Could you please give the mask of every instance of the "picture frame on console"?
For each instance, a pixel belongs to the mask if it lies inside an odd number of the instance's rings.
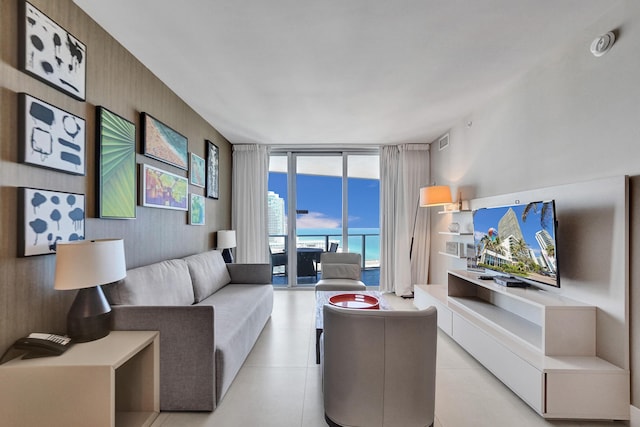
[[[85,101],[87,46],[30,3],[25,1],[20,3],[21,8],[19,61],[21,70],[32,76],[80,101]]]

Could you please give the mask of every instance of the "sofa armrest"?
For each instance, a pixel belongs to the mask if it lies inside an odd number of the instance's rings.
[[[226,265],[231,278],[230,284],[271,284],[272,280],[272,272],[271,265],[267,263],[261,264],[235,264],[231,263]]]
[[[112,330],[146,330],[159,331],[160,353],[160,410],[165,411],[212,411],[215,407],[215,372],[214,353],[215,349],[214,332],[214,306],[139,306],[123,305],[112,307]]]

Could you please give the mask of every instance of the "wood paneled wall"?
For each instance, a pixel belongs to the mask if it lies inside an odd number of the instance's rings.
[[[17,0],[1,0],[0,19],[1,62],[0,67],[0,354],[16,339],[32,331],[65,331],[66,313],[74,296],[75,291],[54,291],[53,286],[55,255],[20,258],[17,251],[18,227],[17,188],[21,186],[86,194],[86,238],[124,238],[127,266],[131,268],[170,258],[185,256],[214,247],[215,231],[231,227],[231,146],[223,137],[70,0],[31,0],[31,3],[87,45],[87,102],[78,101],[20,71],[18,65],[19,32],[18,28],[19,10]],[[135,220],[104,220],[96,218],[95,204],[96,106],[103,106],[135,123],[138,137],[137,152],[141,153],[139,112],[147,112],[186,136],[189,141],[189,150],[205,158],[205,138],[213,142],[220,148],[220,196],[218,200],[206,198],[206,226],[188,226],[187,212],[138,207]],[[77,176],[18,163],[18,92],[25,92],[67,111],[85,118],[87,133],[87,176]],[[186,172],[137,153],[137,164],[146,163],[186,177]],[[190,191],[204,195],[204,189],[190,185]]]

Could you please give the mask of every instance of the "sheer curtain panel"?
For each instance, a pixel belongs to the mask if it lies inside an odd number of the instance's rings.
[[[237,245],[236,250],[236,263],[270,263],[268,240],[268,216],[267,203],[268,181],[269,151],[267,146],[259,145],[233,145],[232,201],[232,227],[236,232]]]
[[[381,258],[380,289],[384,292],[394,292],[400,296],[412,296],[414,284],[427,283],[428,277],[430,237],[429,233],[429,214],[427,210],[418,208],[419,194],[420,187],[428,185],[429,175],[429,144],[406,144],[397,146],[386,146],[382,148],[381,163]]]

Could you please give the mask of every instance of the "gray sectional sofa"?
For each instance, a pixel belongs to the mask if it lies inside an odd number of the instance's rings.
[[[166,411],[212,411],[224,396],[271,315],[273,304],[273,287],[271,283],[271,268],[269,264],[225,264],[220,251],[210,251],[179,259],[173,259],[129,270],[125,280],[102,287],[112,307],[112,330],[156,330],[160,332],[160,409]]]

